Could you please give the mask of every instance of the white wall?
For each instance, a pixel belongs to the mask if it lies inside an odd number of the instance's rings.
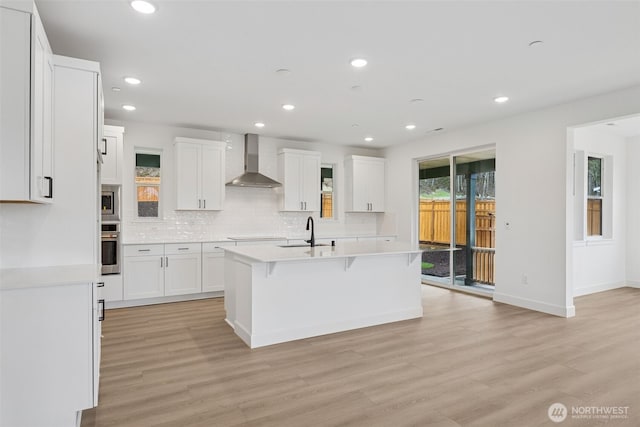
[[[591,155],[610,156],[604,163],[603,186],[603,237],[587,238],[584,229],[580,238],[574,242],[573,272],[574,296],[583,295],[625,286],[626,246],[626,138],[593,126],[587,126],[573,130],[574,148],[585,152],[585,158]],[[586,193],[586,181],[582,188],[577,188],[575,198],[584,198]],[[582,212],[574,211],[574,219],[577,223],[585,215],[583,203]],[[610,225],[610,236],[606,235]]]
[[[628,89],[561,105],[485,124],[435,135],[386,150],[388,162],[388,177],[387,190],[389,211],[383,222],[383,229],[396,228],[400,239],[417,239],[417,177],[415,159],[442,155],[458,150],[472,150],[476,147],[496,145],[496,206],[497,210],[496,253],[496,283],[494,300],[562,316],[572,316],[575,309],[573,305],[573,208],[570,193],[572,182],[571,168],[573,148],[567,141],[567,128],[612,117],[618,117],[640,112],[640,85]],[[522,274],[528,275],[528,284],[522,284]],[[508,221],[511,225],[509,231],[503,226]]]
[[[230,180],[244,172],[244,136],[238,134],[129,122],[115,122],[107,120],[108,124],[125,126],[124,143],[122,207],[123,213],[122,229],[124,242],[147,242],[174,239],[189,240],[214,239],[230,236],[267,235],[294,238],[306,236],[305,223],[308,213],[279,212],[278,189],[266,189],[226,187],[226,197],[223,210],[216,212],[188,211],[175,211],[176,201],[174,151],[174,138],[178,136],[223,141],[231,148],[226,151],[226,181]],[[274,179],[278,180],[277,151],[282,147],[321,151],[322,163],[335,164],[334,170],[338,209],[337,220],[320,220],[316,212],[316,235],[376,234],[379,214],[345,214],[343,210],[343,195],[344,191],[343,162],[345,156],[352,154],[380,156],[380,152],[373,150],[260,137],[260,172]],[[161,220],[136,219],[133,187],[134,151],[136,147],[162,149],[162,159]]]
[[[627,139],[627,210],[627,254],[626,277],[627,286],[640,287],[640,168],[638,167],[640,160],[640,135],[632,138]]]

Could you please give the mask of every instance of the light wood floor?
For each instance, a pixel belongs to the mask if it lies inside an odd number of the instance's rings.
[[[225,324],[222,298],[107,311],[104,329],[99,407],[84,412],[82,426],[280,426],[306,427],[332,425],[379,426],[604,426],[605,420],[568,419],[560,424],[551,423],[546,412],[555,401],[571,406],[629,406],[627,420],[610,420],[609,426],[640,426],[640,290],[627,288],[576,298],[577,318],[565,319],[497,303],[490,300],[423,285],[424,318],[325,336],[251,350]]]

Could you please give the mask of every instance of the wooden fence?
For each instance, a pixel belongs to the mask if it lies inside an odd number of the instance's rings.
[[[333,192],[322,192],[321,197],[321,207],[322,211],[321,218],[331,218],[333,215]]]
[[[601,226],[602,222],[602,199],[588,199],[587,210],[587,236],[602,235],[602,230]]]
[[[494,284],[495,232],[495,200],[476,200],[476,227],[475,244],[472,249],[474,260],[473,280],[481,283]],[[440,244],[450,244],[451,226],[450,200],[421,200],[419,212],[419,238],[421,242]],[[456,201],[455,227],[456,245],[461,246],[466,246],[466,200]]]
[[[449,244],[451,231],[450,204],[449,200],[421,200],[419,214],[419,237],[420,241],[431,243]],[[489,200],[476,200],[476,238],[475,247],[495,248],[495,201]],[[455,221],[456,233],[456,245],[466,245],[466,201],[456,201],[456,217]]]

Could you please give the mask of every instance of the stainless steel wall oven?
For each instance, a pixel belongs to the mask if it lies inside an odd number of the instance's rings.
[[[119,224],[102,224],[101,242],[102,262],[102,275],[115,274],[119,274],[121,271],[120,240],[120,233]]]

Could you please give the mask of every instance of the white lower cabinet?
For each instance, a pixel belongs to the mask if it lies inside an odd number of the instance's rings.
[[[106,302],[119,301],[123,301],[123,279],[121,274],[112,274],[100,276],[100,282],[104,284],[99,290],[99,298],[103,298]]]
[[[189,244],[166,244],[165,247],[164,277],[165,281],[164,296],[182,295],[202,292],[202,281],[201,266],[202,260],[200,243],[191,243]]]
[[[224,246],[235,246],[234,244],[216,243],[204,243],[202,250],[203,265],[202,268],[202,291],[207,292],[224,291],[224,279],[225,275],[224,268],[225,263]]]
[[[124,247],[124,262],[123,266],[124,286],[124,300],[159,297],[164,296],[165,283],[164,276],[164,245],[159,244],[157,245],[133,245]]]
[[[0,426],[75,426],[78,412],[97,405],[100,361],[101,320],[104,313],[103,301],[98,302],[96,282],[41,285],[35,282],[32,287],[0,290],[0,346],[2,350],[0,361]]]
[[[123,275],[124,299],[128,300],[180,295],[197,293],[202,292],[202,284],[201,243],[190,243],[188,244],[176,244],[126,245],[124,251]]]

